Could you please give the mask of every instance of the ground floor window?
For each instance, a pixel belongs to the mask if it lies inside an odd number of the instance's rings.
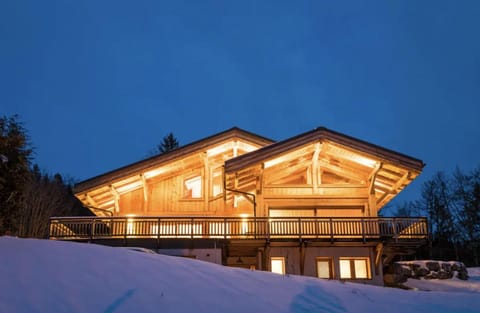
[[[285,258],[283,257],[272,257],[271,260],[271,272],[279,274],[285,274]]]
[[[340,279],[371,279],[369,258],[365,257],[353,257],[351,258],[340,258],[339,262],[340,270]]]
[[[318,257],[316,260],[317,277],[325,279],[332,279],[333,277],[333,265],[332,258],[328,257]]]

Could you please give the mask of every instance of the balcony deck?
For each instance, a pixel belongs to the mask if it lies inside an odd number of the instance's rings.
[[[126,240],[131,238],[160,240],[167,239],[221,239],[225,240],[258,239],[269,241],[282,240],[353,241],[370,241],[387,240],[396,242],[425,240],[428,236],[427,219],[422,217],[396,218],[329,218],[301,217],[287,218],[249,217],[245,218],[223,217],[52,217],[50,221],[50,239],[63,240],[85,241],[122,239]]]

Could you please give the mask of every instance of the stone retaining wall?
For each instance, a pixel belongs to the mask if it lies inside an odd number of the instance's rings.
[[[427,260],[423,261],[407,261],[395,262],[393,265],[393,273],[388,273],[384,275],[385,285],[393,285],[400,284],[407,281],[408,278],[421,279],[446,279],[457,278],[463,280],[468,280],[468,274],[467,269],[462,262],[452,261],[442,261]]]

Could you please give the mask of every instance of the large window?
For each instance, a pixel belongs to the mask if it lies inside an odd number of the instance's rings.
[[[183,198],[186,199],[195,199],[202,198],[202,178],[199,174],[198,176],[191,176],[184,180],[184,194]]]
[[[339,262],[340,270],[340,279],[371,279],[370,271],[370,267],[369,258],[365,257],[359,257],[357,258],[340,258]]]
[[[328,257],[319,257],[316,259],[317,277],[325,279],[332,279],[333,277],[333,265],[332,258]]]
[[[285,258],[283,257],[272,257],[271,260],[271,272],[279,274],[285,274]]]

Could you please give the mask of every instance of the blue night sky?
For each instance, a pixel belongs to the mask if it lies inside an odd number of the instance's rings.
[[[414,199],[419,195],[421,184],[439,169],[450,173],[457,166],[468,171],[480,165],[480,1],[138,1],[5,1],[0,2],[0,115],[20,114],[36,149],[35,162],[48,172],[59,172],[80,181],[141,159],[171,130],[183,145],[235,126],[279,141],[322,125],[323,126],[422,159],[427,165],[423,174],[398,197],[397,201]]]

